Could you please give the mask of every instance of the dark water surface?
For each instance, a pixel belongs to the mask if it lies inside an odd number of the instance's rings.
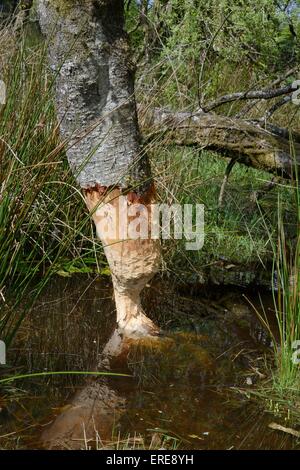
[[[260,300],[257,293],[225,289],[197,290],[171,288],[161,281],[156,281],[145,291],[144,308],[164,329],[164,335],[156,341],[146,340],[130,346],[127,360],[120,358],[110,361],[109,370],[129,374],[131,377],[89,378],[70,375],[29,379],[14,383],[0,400],[0,448],[54,448],[155,447],[193,449],[284,449],[297,448],[297,440],[290,436],[267,428],[275,418],[256,402],[248,400],[248,392],[263,380],[265,355],[270,352],[270,340],[261,327],[257,317],[246,298],[260,308]],[[21,371],[83,371],[104,370],[108,367],[101,353],[114,331],[114,309],[111,286],[101,280],[78,276],[70,279],[56,278],[44,293],[21,328],[9,361],[22,367]],[[272,303],[268,294],[262,294],[262,301],[268,314],[272,318]]]

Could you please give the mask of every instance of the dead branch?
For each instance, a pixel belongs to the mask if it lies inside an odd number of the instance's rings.
[[[237,161],[235,158],[232,158],[228,164],[226,168],[225,173],[222,184],[220,190],[218,201],[218,205],[219,209],[221,209],[223,205],[224,194],[225,192],[226,186],[228,182],[229,177],[234,166]]]
[[[163,145],[196,146],[202,149],[208,149],[219,153],[225,157],[237,159],[241,164],[287,178],[291,178],[296,167],[300,166],[300,135],[294,132],[290,133],[288,129],[281,128],[275,125],[259,121],[249,121],[202,112],[193,113],[189,112],[174,112],[159,108],[144,110],[140,108],[140,125],[149,142],[154,138],[160,138]]]
[[[238,101],[253,99],[258,100],[268,100],[274,98],[292,93],[299,88],[299,87],[294,84],[292,84],[279,88],[273,88],[258,90],[253,90],[228,94],[222,96],[216,100],[209,103],[201,109],[207,113],[208,113],[224,104],[231,102]]]

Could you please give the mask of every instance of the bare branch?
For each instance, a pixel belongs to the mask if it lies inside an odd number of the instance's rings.
[[[262,90],[267,90],[275,87],[279,85],[286,80],[286,79],[295,74],[299,71],[299,65],[296,66],[286,71],[278,77],[272,82]],[[259,99],[252,101],[249,105],[249,103],[241,110],[234,116],[237,118],[241,118],[247,115],[251,110],[260,100]]]
[[[219,107],[224,104],[231,102],[252,99],[267,100],[291,93],[300,88],[294,84],[291,84],[280,88],[274,89],[252,90],[244,92],[240,92],[224,95],[216,100],[203,107],[203,111],[207,113]]]

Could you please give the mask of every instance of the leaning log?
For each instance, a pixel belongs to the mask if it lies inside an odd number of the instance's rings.
[[[195,113],[187,112],[174,112],[164,109],[157,108],[153,109],[144,109],[140,107],[139,112],[141,126],[147,141],[161,138],[163,145],[196,146],[202,149],[212,150],[249,167],[261,170],[287,178],[291,178],[294,173],[295,166],[300,166],[300,134],[294,133],[289,133],[287,129],[283,129],[273,125],[263,125],[259,122],[222,116],[212,113],[199,112]]]

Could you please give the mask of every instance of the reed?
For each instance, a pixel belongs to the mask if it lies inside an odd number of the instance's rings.
[[[22,31],[15,31],[11,22],[0,29],[0,49],[5,52],[1,55],[0,71],[7,90],[6,103],[0,106],[0,300],[0,336],[9,345],[31,305],[54,273],[59,272],[66,275],[70,272],[87,272],[98,263],[97,253],[102,250],[93,236],[92,226],[81,195],[77,188],[69,171],[65,156],[64,144],[59,137],[58,124],[52,98],[54,77],[47,68],[46,45],[38,35],[28,34],[26,28]]]

